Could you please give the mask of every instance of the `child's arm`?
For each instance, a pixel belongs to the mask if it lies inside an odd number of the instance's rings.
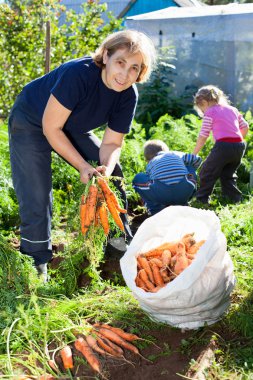
[[[208,137],[200,135],[199,136],[197,140],[196,145],[194,149],[193,154],[197,155],[198,153],[202,148],[205,144]]]
[[[239,126],[240,130],[241,133],[243,138],[247,135],[249,128],[249,126],[247,122],[240,113],[238,117],[239,122]]]
[[[247,127],[244,127],[244,128],[240,130],[243,137],[244,139],[247,134],[249,129],[248,125]]]
[[[188,153],[184,154],[182,158],[186,166],[191,166],[196,169],[201,165],[202,159],[200,156],[193,154]]]

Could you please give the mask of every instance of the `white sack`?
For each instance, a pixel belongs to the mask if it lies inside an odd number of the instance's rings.
[[[149,314],[152,319],[169,324],[174,327],[196,329],[206,324],[210,325],[219,320],[230,304],[230,294],[235,284],[235,278],[233,272],[233,264],[227,250],[226,239],[221,230],[219,219],[214,212],[185,206],[170,206],[144,221],[135,235],[128,249],[120,261],[121,270],[127,286],[132,290],[134,296],[139,302],[141,308]],[[156,293],[147,292],[136,286],[135,281],[137,273],[137,256],[164,243],[180,239],[184,234],[194,232],[196,241],[206,240],[199,250],[190,266],[183,271],[179,276]]]

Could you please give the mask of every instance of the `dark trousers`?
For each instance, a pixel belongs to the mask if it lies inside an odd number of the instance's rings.
[[[207,203],[217,180],[220,179],[222,195],[229,198],[235,202],[239,202],[241,199],[241,191],[238,189],[236,184],[237,180],[236,172],[241,163],[241,160],[244,154],[247,145],[243,142],[239,143],[219,142],[216,142],[207,158],[203,164],[199,174],[200,182],[200,186],[196,194],[197,199],[204,203]]]
[[[191,199],[195,192],[196,188],[196,180],[195,182],[196,175],[195,170],[191,170],[191,174],[186,175],[181,181],[175,184],[167,185],[157,180],[150,180],[149,176],[145,173],[139,173],[134,177],[133,182],[133,186],[135,190],[141,197],[144,202],[147,209],[152,216],[157,213],[166,207],[172,205],[187,205],[188,201]]]
[[[34,127],[19,110],[14,107],[9,119],[9,136],[10,154],[13,182],[19,205],[19,209],[21,221],[20,229],[21,239],[20,251],[30,256],[32,256],[36,265],[48,262],[52,257],[51,229],[52,207],[52,188],[51,155],[52,149],[39,127]],[[86,160],[94,161],[99,164],[99,153],[100,141],[93,133],[89,132],[84,134],[68,135],[75,147]],[[126,214],[121,214],[122,220],[125,228],[126,238],[130,240],[132,236]],[[115,184],[120,191],[125,209],[127,206],[126,195],[120,181],[116,181]],[[119,163],[117,164],[112,175],[120,177],[124,177]]]

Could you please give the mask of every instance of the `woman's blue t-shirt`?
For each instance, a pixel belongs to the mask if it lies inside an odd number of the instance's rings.
[[[25,112],[28,121],[34,127],[41,127],[43,114],[48,100],[51,94],[65,107],[72,111],[63,129],[72,133],[84,133],[92,130],[104,124],[114,131],[125,134],[129,132],[134,115],[138,98],[138,92],[135,85],[121,92],[117,92],[109,88],[103,83],[101,75],[101,70],[93,61],[91,57],[85,57],[80,59],[75,59],[65,63],[49,73],[31,82],[24,87],[19,97],[19,103],[22,107],[22,112]]]

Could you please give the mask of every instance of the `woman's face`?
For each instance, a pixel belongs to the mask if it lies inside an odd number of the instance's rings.
[[[142,57],[140,53],[131,54],[125,49],[118,49],[110,58],[107,54],[107,49],[104,53],[103,58],[103,62],[105,66],[102,70],[102,79],[105,85],[109,88],[115,91],[120,92],[129,88],[132,84],[136,82],[141,70],[142,61]]]

